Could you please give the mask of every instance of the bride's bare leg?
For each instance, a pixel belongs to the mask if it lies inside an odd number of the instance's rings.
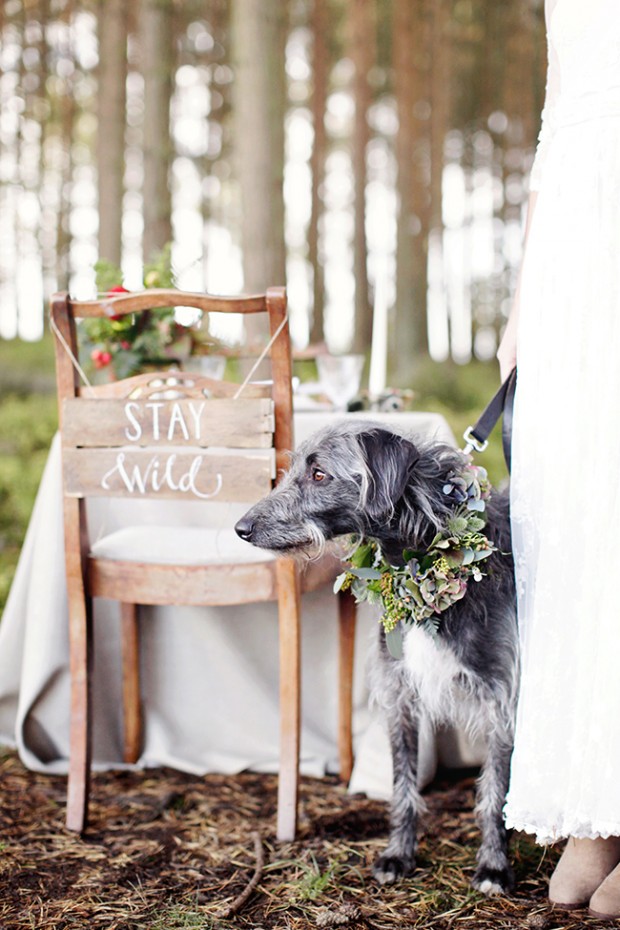
[[[594,893],[614,870],[618,872],[617,887],[617,902],[620,907],[620,872],[616,867],[620,861],[620,837],[588,839],[578,839],[570,837],[550,881],[549,896],[551,903],[568,909],[583,906],[589,902]]]

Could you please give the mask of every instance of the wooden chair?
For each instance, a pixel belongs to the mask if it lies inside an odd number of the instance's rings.
[[[82,833],[87,823],[91,758],[92,598],[98,596],[120,601],[123,677],[124,759],[136,763],[142,746],[137,605],[228,605],[275,599],[278,603],[280,664],[280,760],[277,826],[278,839],[293,839],[296,830],[300,720],[300,576],[294,560],[269,556],[247,547],[247,556],[232,563],[205,559],[199,564],[158,564],[136,556],[134,561],[111,557],[99,543],[91,547],[86,524],[86,498],[92,496],[125,497],[156,498],[193,499],[208,508],[210,501],[252,503],[268,492],[287,465],[287,451],[293,448],[290,346],[284,288],[271,288],[263,295],[240,298],[219,298],[177,291],[153,290],[85,302],[58,293],[51,300],[51,323],[54,330],[63,468],[66,565],[69,606],[71,700],[67,827]],[[77,363],[76,318],[132,313],[171,305],[193,307],[209,313],[267,313],[271,335],[272,385],[248,385],[237,398],[239,385],[176,370],[143,374],[99,386],[84,385]],[[339,597],[339,745],[341,776],[348,781],[352,769],[351,704],[355,611],[351,597]],[[301,581],[308,591],[334,579],[334,563],[320,562]]]

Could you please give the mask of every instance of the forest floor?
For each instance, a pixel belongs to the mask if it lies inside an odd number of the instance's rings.
[[[422,820],[418,867],[414,877],[393,886],[380,886],[371,879],[370,865],[385,843],[387,828],[386,804],[348,793],[335,778],[302,779],[299,836],[293,844],[275,842],[276,776],[253,774],[195,777],[165,769],[136,772],[97,773],[94,777],[90,827],[84,839],[64,829],[66,778],[29,773],[11,750],[0,759],[0,930],[72,930],[78,928],[121,930],[295,930],[334,927],[356,930],[471,928],[475,930],[574,930],[610,926],[581,912],[554,911],[546,902],[547,878],[558,856],[555,850],[544,851],[525,836],[514,835],[511,850],[518,883],[512,896],[487,899],[470,888],[478,836],[472,811],[475,772],[444,772],[425,793],[429,811]],[[238,899],[255,876],[262,858],[257,884],[244,904]]]

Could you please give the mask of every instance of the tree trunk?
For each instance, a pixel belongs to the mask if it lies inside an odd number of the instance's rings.
[[[450,59],[449,38],[447,30],[449,19],[447,0],[434,0],[432,7],[431,34],[431,136],[430,221],[430,230],[442,232],[443,228],[442,207],[442,184],[444,164],[444,144],[450,116],[450,72],[449,63]]]
[[[397,382],[409,383],[413,359],[427,354],[428,344],[427,310],[429,199],[429,137],[428,119],[429,93],[426,54],[427,27],[423,4],[414,5],[408,0],[393,0],[393,63],[398,122],[396,145],[398,207],[396,266],[396,311],[391,344],[392,373]]]
[[[99,257],[119,265],[121,261],[122,241],[122,218],[125,160],[126,89],[127,61],[126,51],[127,35],[126,5],[123,0],[99,0],[98,11],[99,54],[98,123],[96,150],[98,181],[99,227]]]
[[[173,33],[172,0],[143,0],[141,29],[144,85],[144,123],[143,144],[144,162],[143,211],[144,223],[143,246],[143,259],[148,261],[172,239],[170,177],[170,169],[172,149],[170,126],[170,104],[172,88],[173,54]]]
[[[328,14],[326,0],[314,0],[311,24],[313,39],[312,63],[313,79],[312,107],[314,138],[310,162],[312,182],[311,199],[311,214],[308,232],[308,254],[313,276],[313,299],[310,332],[310,343],[314,345],[324,342],[324,319],[325,287],[324,272],[321,252],[319,227],[323,209],[321,190],[325,177],[325,162],[327,151],[327,139],[324,121],[328,87],[328,48],[327,44]]]
[[[25,171],[23,126],[24,122],[23,114],[26,106],[26,95],[24,91],[26,34],[27,14],[24,4],[20,4],[17,9],[13,12],[12,23],[19,36],[20,53],[16,61],[17,80],[16,95],[20,100],[20,106],[22,114],[17,121],[14,137],[14,146],[12,154],[14,158],[14,172],[20,186],[25,187]],[[13,276],[13,272],[18,268],[22,258],[22,224],[19,210],[12,207],[12,235],[14,246],[14,265],[9,269],[6,265],[8,273],[7,278],[12,281],[12,294],[14,301],[13,319],[9,330],[11,338],[19,333],[20,299],[17,276]]]
[[[57,256],[57,279],[59,289],[64,290],[69,288],[70,268],[70,248],[71,244],[70,219],[72,202],[73,156],[73,137],[76,108],[75,96],[71,93],[67,93],[61,100],[61,136],[65,157],[63,161],[63,168],[59,178],[60,195],[59,200],[60,208],[58,212],[56,244]]]
[[[355,317],[354,350],[362,353],[370,348],[372,333],[372,314],[370,302],[367,267],[366,208],[366,185],[367,181],[366,154],[370,136],[368,114],[372,99],[368,76],[375,59],[374,22],[370,0],[350,0],[350,55],[354,65],[353,93],[355,104],[355,115],[352,144],[352,163],[354,186],[354,244]]]
[[[434,261],[440,269],[444,269],[443,222],[443,191],[444,147],[450,114],[450,55],[448,30],[449,22],[448,0],[432,0],[430,10],[430,47],[431,51],[430,68],[430,95],[431,109],[430,132],[430,191],[429,214],[429,244],[432,244]],[[444,279],[440,286],[444,295],[447,290],[446,283]],[[428,326],[428,307],[424,317]],[[457,326],[463,321],[457,321]]]
[[[41,255],[44,297],[46,302],[55,288],[55,246],[50,240],[49,231],[53,226],[54,211],[49,202],[49,187],[46,157],[47,140],[51,125],[51,118],[40,120],[41,130],[39,153],[39,193],[41,208],[41,220],[38,235],[38,242]],[[38,89],[37,93],[38,103],[42,110],[46,107],[46,85],[49,74],[48,44],[45,29],[41,29],[38,45],[39,57]],[[50,17],[50,0],[39,0],[39,23],[46,23]]]
[[[241,223],[244,283],[245,292],[263,291],[266,287],[285,283],[284,201],[283,194],[284,160],[284,126],[286,91],[284,54],[285,50],[287,5],[279,0],[234,0],[232,24],[234,79],[233,95],[234,145],[241,200]]]

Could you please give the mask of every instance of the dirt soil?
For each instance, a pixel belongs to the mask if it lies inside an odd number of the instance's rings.
[[[0,930],[95,928],[110,930],[222,930],[247,928],[273,930],[331,927],[376,930],[422,928],[565,930],[611,926],[588,917],[586,911],[565,913],[552,910],[546,903],[547,878],[559,853],[543,850],[521,834],[513,837],[512,852],[518,884],[511,897],[487,899],[468,887],[475,864],[477,833],[472,812],[474,772],[443,773],[425,794],[429,810],[423,818],[417,871],[412,878],[393,886],[377,886],[370,874],[371,863],[385,843],[388,823],[385,803],[349,795],[336,778],[302,780],[299,837],[293,844],[275,842],[276,777],[257,774],[190,776],[167,769],[94,775],[90,828],[83,839],[64,828],[65,778],[29,773],[12,751],[0,760],[1,780]]]

